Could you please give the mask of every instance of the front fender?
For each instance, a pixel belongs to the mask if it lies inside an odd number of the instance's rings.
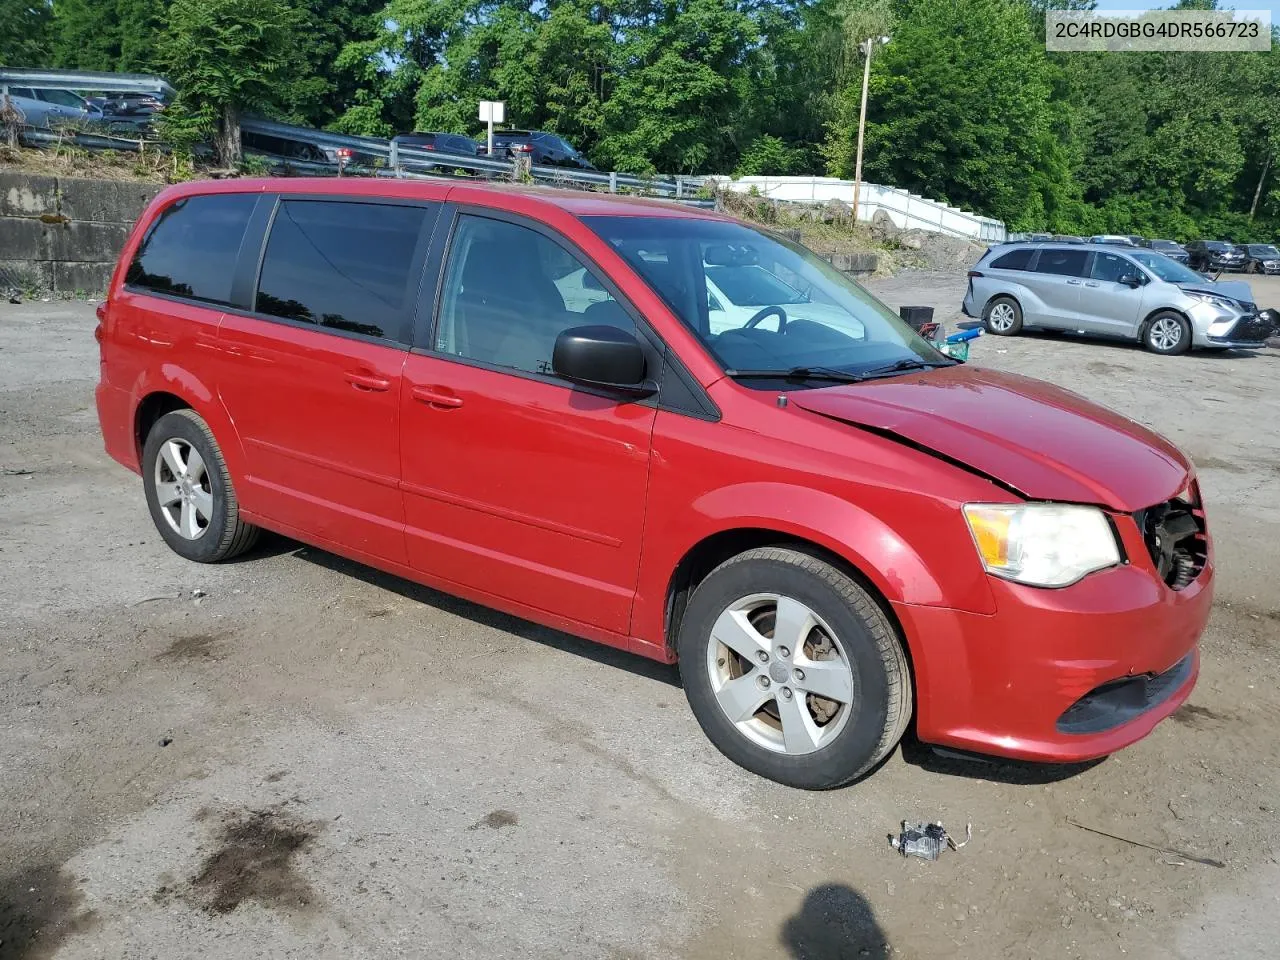
[[[708,537],[735,530],[750,529],[776,531],[781,537],[809,541],[840,557],[857,569],[890,603],[908,603],[924,606],[959,607],[978,613],[994,613],[994,601],[966,532],[959,552],[954,528],[964,523],[952,506],[916,496],[903,504],[912,512],[900,529],[847,499],[813,488],[772,481],[757,481],[726,486],[701,494],[679,518],[647,538],[636,612],[636,636],[659,642],[664,636],[665,604],[671,576],[685,557]],[[912,544],[928,544],[928,558]],[[936,538],[921,534],[936,529]]]

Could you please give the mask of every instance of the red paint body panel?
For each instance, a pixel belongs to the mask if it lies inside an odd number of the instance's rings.
[[[573,618],[616,633],[628,633],[640,556],[654,407],[624,403],[552,384],[439,358],[413,354],[406,365],[401,449],[409,560],[413,567],[431,576],[476,585],[534,609]]]
[[[916,375],[813,391],[795,397],[795,403],[815,412],[894,433],[1002,480],[1032,499],[1095,503],[1124,511],[1135,511],[1176,496],[1186,483],[1190,463],[1171,443],[1135,422],[1054,385],[1013,374],[964,365]]]
[[[184,184],[164,191],[144,215],[124,251],[101,322],[102,377],[96,400],[108,454],[137,471],[136,417],[147,396],[160,390],[178,396],[208,420],[222,448],[247,516],[258,524],[430,586],[613,646],[670,661],[667,620],[674,573],[684,558],[709,536],[748,529],[815,543],[858,571],[893,611],[911,657],[919,734],[929,742],[1029,759],[1068,761],[1105,754],[1143,736],[1189,695],[1196,672],[1159,707],[1099,736],[1063,736],[1055,721],[1079,696],[1112,679],[1164,670],[1195,651],[1212,599],[1213,556],[1192,586],[1173,592],[1158,578],[1130,512],[1167,500],[1193,480],[1190,464],[1173,446],[1140,426],[1061,389],[1020,377],[965,367],[791,394],[789,405],[723,377],[720,366],[626,263],[577,218],[590,215],[715,217],[675,205],[548,190],[499,189],[439,182],[343,179]],[[125,291],[123,272],[147,227],[169,202],[190,194],[236,190],[441,200],[523,214],[558,232],[619,287],[719,410],[719,419],[705,419],[437,355]],[[1129,561],[1057,591],[1018,586],[984,574],[959,507],[966,502],[1017,502],[1020,496],[1101,504],[1110,511]]]
[[[221,322],[213,364],[219,397],[246,452],[246,468],[236,488],[247,510],[387,560],[406,563],[403,504],[400,492],[399,440],[401,377],[407,353],[400,348],[228,313]]]

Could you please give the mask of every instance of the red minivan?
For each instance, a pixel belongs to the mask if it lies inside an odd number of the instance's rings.
[[[682,205],[569,192],[406,181],[345,179],[206,182],[170,187],[152,202],[126,246],[100,314],[101,378],[96,397],[107,453],[141,475],[154,525],[176,553],[211,563],[247,550],[263,527],[503,611],[665,662],[678,662],[692,712],[717,748],[748,770],[799,788],[834,788],[869,772],[893,749],[912,720],[922,742],[1028,760],[1075,761],[1105,755],[1141,738],[1188,697],[1198,674],[1198,639],[1210,611],[1213,558],[1194,468],[1174,446],[1130,420],[1047,383],[959,363],[939,353],[861,287],[796,244],[731,219]]]

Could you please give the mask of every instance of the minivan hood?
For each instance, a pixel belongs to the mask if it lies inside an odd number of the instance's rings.
[[[1190,281],[1176,284],[1185,291],[1203,292],[1210,295],[1226,297],[1248,303],[1254,303],[1252,291],[1248,283],[1243,281],[1206,281]]]
[[[987,476],[1031,499],[1101,504],[1128,513],[1168,500],[1184,489],[1190,470],[1189,462],[1173,444],[1131,420],[1048,383],[994,370],[959,365],[927,372],[793,393],[789,401],[796,406],[835,420],[881,432],[929,450]]]

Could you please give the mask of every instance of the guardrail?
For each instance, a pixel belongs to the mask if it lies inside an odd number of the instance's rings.
[[[1007,235],[1006,225],[1001,221],[973,213],[910,192],[904,189],[863,182],[859,187],[856,219],[869,222],[881,210],[901,229],[916,229],[991,242],[1004,240]],[[775,200],[815,204],[834,201],[852,208],[854,181],[822,177],[750,176],[736,179],[713,178],[718,187],[739,192],[758,191],[761,195]]]
[[[590,171],[574,168],[534,165],[521,169],[519,160],[477,155],[456,154],[399,145],[390,140],[341,134],[287,124],[255,117],[241,120],[241,131],[252,138],[261,137],[311,146],[326,152],[344,149],[352,152],[351,166],[353,173],[372,166],[379,175],[410,176],[427,174],[431,171],[463,170],[469,173],[505,176],[521,179],[526,175],[534,180],[587,189],[604,189],[610,192],[631,191],[683,199],[696,193],[706,180],[702,177],[668,176],[643,177],[615,172]],[[362,162],[361,157],[373,159],[374,163]],[[255,147],[257,153],[267,152]]]
[[[151,75],[21,68],[0,67],[0,93],[7,92],[6,87],[10,86],[110,93],[158,93],[168,97],[176,96],[176,90],[162,78]]]

